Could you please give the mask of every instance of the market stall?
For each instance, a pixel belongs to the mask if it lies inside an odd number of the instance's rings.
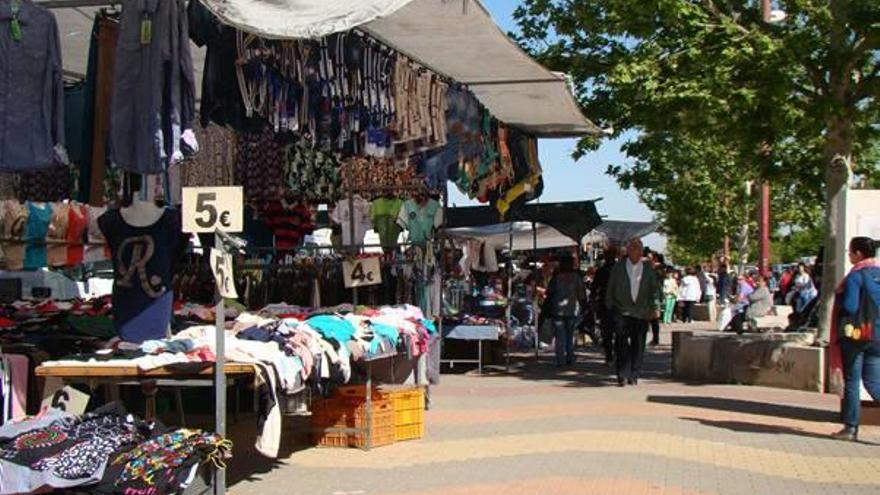
[[[538,262],[535,253],[539,251],[566,248],[579,249],[580,239],[601,221],[595,209],[594,201],[575,203],[527,204],[511,210],[503,217],[498,210],[484,207],[455,208],[449,210],[449,221],[443,235],[452,240],[461,252],[456,268],[459,277],[450,277],[449,284],[454,291],[470,293],[471,303],[444,305],[444,309],[453,309],[444,313],[444,339],[476,341],[479,359],[443,359],[452,366],[457,362],[475,363],[482,369],[482,341],[504,340],[506,356],[513,347],[538,349],[537,321],[538,317]],[[514,253],[531,252],[531,261],[526,261],[517,267]],[[496,274],[495,290],[485,290],[487,274]],[[503,266],[498,261],[498,252],[507,252],[508,260]],[[510,218],[508,223],[496,223],[502,218]]]
[[[371,445],[374,427],[372,377],[377,362],[403,360],[419,363],[409,381],[428,384],[429,355],[438,355],[441,274],[437,233],[446,221],[443,205],[449,183],[500,212],[514,211],[540,194],[542,183],[536,138],[595,133],[597,129],[580,114],[564,76],[543,69],[507,39],[478,1],[394,0],[361,2],[163,1],[148,4],[93,0],[0,0],[0,11],[16,27],[4,33],[4,110],[11,124],[0,142],[0,188],[4,276],[21,270],[62,272],[71,283],[25,290],[21,277],[2,287],[9,301],[0,320],[3,396],[27,403],[14,414],[3,411],[10,428],[41,401],[24,399],[17,380],[23,371],[70,381],[136,381],[144,387],[149,418],[156,414],[154,386],[159,378],[175,384],[213,373],[216,425],[210,445],[225,445],[226,375],[253,382],[267,399],[256,411],[263,426],[256,448],[269,458],[277,455],[281,404],[308,391],[322,393],[348,383],[362,384],[366,421],[351,429],[332,422],[320,425],[342,445]],[[337,237],[332,248],[309,246],[318,213],[326,210]],[[114,279],[110,297],[93,291],[91,276],[103,272]],[[180,437],[195,462],[214,457],[197,455],[202,436]],[[377,231],[382,254],[367,254],[365,233]],[[106,482],[98,468],[72,487]],[[406,414],[419,401],[403,394],[397,399]],[[224,471],[217,468],[214,490],[225,491]],[[63,486],[34,476],[35,488]],[[0,494],[19,488],[3,477]],[[121,492],[128,485],[112,482],[108,493]],[[165,441],[157,431],[145,441]],[[100,401],[114,398],[111,386]],[[188,475],[171,488],[184,488]]]

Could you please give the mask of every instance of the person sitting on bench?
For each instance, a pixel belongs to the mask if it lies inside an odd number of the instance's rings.
[[[773,306],[773,298],[767,286],[767,279],[761,275],[756,278],[756,285],[755,290],[746,297],[747,305],[741,308],[733,318],[730,324],[731,328],[738,334],[743,333],[747,322],[767,315]]]

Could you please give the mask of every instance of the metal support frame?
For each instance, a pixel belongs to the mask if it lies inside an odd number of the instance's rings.
[[[215,432],[222,437],[226,438],[226,385],[225,362],[225,305],[224,300],[217,287],[216,291],[217,303],[215,311],[216,324],[215,329],[215,360],[214,375],[215,397]],[[214,494],[219,495],[224,495],[226,491],[226,474],[224,469],[219,468],[214,470]],[[221,252],[225,252],[223,240],[218,232],[215,236],[215,248]]]

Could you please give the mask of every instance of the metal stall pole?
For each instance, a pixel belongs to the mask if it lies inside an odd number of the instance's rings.
[[[512,311],[513,283],[513,227],[514,223],[512,220],[509,224],[508,264],[507,269],[507,278],[508,276],[506,319],[507,327],[505,331],[506,337],[505,341],[506,367],[506,371],[510,372],[510,334]],[[480,342],[480,362],[482,362],[481,341]]]
[[[226,385],[225,362],[225,306],[224,299],[217,287],[216,292],[217,302],[215,312],[216,325],[215,330],[215,365],[214,370],[215,392],[215,429],[217,434],[224,438],[226,437]],[[214,475],[214,494],[219,495],[224,495],[226,491],[226,474],[224,469],[216,468]],[[223,243],[220,234],[215,234],[215,248],[221,252],[225,252]]]
[[[349,240],[351,244],[362,244],[362,242],[355,242],[355,225],[354,198],[353,167],[349,166],[347,169],[347,176],[349,187],[347,202],[348,202],[349,216]],[[358,287],[352,287],[352,305],[357,306],[359,302]],[[357,250],[353,248],[352,251],[354,254]]]
[[[533,315],[534,333],[535,331],[534,339],[535,357],[539,358],[540,342],[540,329],[538,325],[538,312],[537,291],[538,285],[537,274],[538,270],[537,253],[537,240],[536,221],[531,222],[532,229],[533,247],[532,253],[533,265],[533,275],[535,283],[535,289],[533,293]]]

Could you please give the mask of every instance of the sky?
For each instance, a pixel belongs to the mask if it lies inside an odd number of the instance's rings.
[[[588,200],[602,198],[597,204],[598,213],[611,220],[651,221],[655,215],[639,201],[635,191],[621,189],[614,179],[604,173],[608,165],[624,163],[628,158],[619,150],[625,139],[606,141],[601,148],[576,161],[570,156],[578,141],[574,139],[541,139],[539,143],[539,153],[544,172],[544,192],[541,198],[543,202]],[[519,2],[515,0],[483,0],[484,5],[490,10],[495,21],[505,32],[516,29],[512,14]],[[464,206],[477,204],[462,194],[454,187],[450,187],[450,205]],[[651,235],[644,240],[646,245],[659,251],[665,250],[666,242],[661,235]]]

